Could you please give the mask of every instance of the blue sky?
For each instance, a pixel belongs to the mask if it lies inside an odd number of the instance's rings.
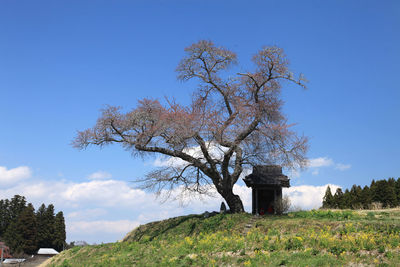
[[[220,202],[210,200],[208,204],[196,201],[183,209],[173,202],[159,206],[150,193],[132,190],[130,182],[154,168],[154,158],[135,159],[120,147],[92,148],[81,152],[69,146],[76,132],[92,126],[104,104],[118,105],[127,110],[134,107],[139,99],[146,97],[161,99],[165,96],[174,97],[181,103],[188,103],[195,84],[178,82],[174,71],[187,46],[201,39],[209,39],[236,52],[243,67],[250,68],[250,57],[264,45],[276,45],[284,48],[294,71],[304,73],[310,82],[306,91],[290,85],[283,90],[284,110],[290,122],[297,123],[296,130],[310,137],[310,150],[308,156],[313,164],[308,170],[292,176],[293,186],[315,188],[328,184],[334,184],[347,188],[353,184],[368,185],[371,180],[400,176],[399,136],[400,86],[398,75],[400,68],[400,1],[133,1],[20,1],[2,0],[0,4],[0,179],[0,199],[23,193],[34,203],[56,203],[56,209],[63,210],[66,215],[69,241],[83,239],[92,242],[108,242],[122,237],[125,230],[137,224],[174,215],[216,209]],[[126,193],[123,208],[117,208],[112,201],[113,192],[118,195],[118,188]],[[92,228],[108,225],[111,230],[87,233],[82,225]],[[102,200],[88,192],[103,189],[109,198]],[[140,196],[155,205],[143,210],[137,200]],[[125,225],[120,232],[111,231],[118,225]],[[308,200],[305,192],[302,200]]]

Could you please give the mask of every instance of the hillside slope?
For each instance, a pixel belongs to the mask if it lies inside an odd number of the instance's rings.
[[[400,266],[400,209],[379,211],[321,211],[297,212],[282,216],[268,216],[257,218],[248,214],[220,214],[207,218],[200,215],[192,215],[173,218],[140,226],[127,235],[122,242],[84,247],[77,247],[63,252],[51,260],[47,266],[186,266],[190,265],[199,266],[277,266],[281,265],[292,266],[360,266],[367,265]]]

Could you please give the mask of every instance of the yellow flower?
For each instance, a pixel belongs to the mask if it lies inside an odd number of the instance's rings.
[[[244,262],[244,266],[250,266],[251,264],[250,260],[246,260],[248,261]]]
[[[192,241],[190,237],[185,237],[185,242],[189,245],[191,246],[193,243],[193,239]]]

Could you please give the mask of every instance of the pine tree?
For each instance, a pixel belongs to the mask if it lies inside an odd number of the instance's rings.
[[[400,203],[400,178],[398,178],[396,182],[395,188],[396,188],[397,204],[399,207]]]
[[[10,221],[15,221],[26,207],[26,200],[24,196],[16,195],[10,200],[9,205],[9,217]]]
[[[323,203],[322,207],[325,208],[334,208],[334,200],[333,195],[332,195],[330,186],[327,186],[327,188],[325,194],[323,198]]]
[[[350,195],[350,191],[347,189],[346,189],[343,195],[342,205],[342,209],[347,209],[351,208],[352,196]]]
[[[4,239],[7,245],[10,249],[12,254],[18,254],[23,253],[22,243],[23,239],[22,234],[19,230],[17,226],[17,221],[15,220],[10,223],[7,228],[4,235]]]
[[[55,224],[55,223],[54,204],[49,204],[46,210],[44,215],[45,219],[45,227],[48,229],[47,234],[45,241],[45,247],[47,248],[51,248],[53,245],[54,236],[55,228],[54,230]]]
[[[54,234],[55,217],[54,214],[54,207],[51,203],[47,208],[43,203],[39,208],[36,214],[37,223],[38,227],[38,244],[39,248],[50,248],[53,246]]]
[[[398,201],[396,191],[396,180],[393,178],[389,178],[387,182],[386,188],[387,194],[386,199],[387,207],[395,207],[398,205]]]
[[[33,205],[29,203],[28,205],[18,218],[17,223],[17,229],[22,235],[22,252],[29,254],[33,254],[38,250],[37,243],[37,227],[35,213]]]
[[[337,188],[337,189],[334,196],[334,200],[335,208],[342,209],[343,209],[343,192],[341,188]]]
[[[360,199],[364,209],[369,209],[370,205],[372,202],[372,198],[371,194],[370,189],[368,186],[364,186],[364,188],[362,190]]]
[[[5,200],[0,200],[0,238],[3,236],[8,226],[10,221],[9,218],[9,200],[7,199]]]
[[[16,220],[11,223],[7,229],[5,236],[5,240],[7,244],[14,253],[26,253],[31,254],[35,253],[37,249],[36,236],[37,231],[36,226],[36,220],[33,206],[30,202],[27,207],[23,210]]]
[[[377,184],[374,179],[373,179],[371,183],[370,188],[371,203],[374,202],[380,202],[380,198],[378,194],[378,189]]]
[[[349,206],[351,209],[358,209],[362,208],[363,205],[361,203],[361,195],[362,191],[361,187],[354,184],[351,189],[349,195],[350,193],[350,198],[349,196],[350,201]]]
[[[383,198],[383,204],[385,208],[393,207],[397,206],[397,200],[395,188],[395,181],[393,178],[389,178],[386,182],[386,180],[382,180],[382,189],[384,197]]]
[[[5,219],[4,223],[2,223],[2,230],[4,234],[4,239],[11,250],[15,253],[19,253],[23,252],[22,244],[23,238],[21,233],[18,228],[17,221],[19,217],[26,207],[26,201],[25,197],[19,195],[15,195],[10,201],[6,200],[3,205],[7,208],[3,215]]]
[[[66,237],[65,222],[63,214],[63,212],[61,211],[57,213],[55,217],[55,223],[54,230],[55,228],[53,243],[53,248],[57,250],[57,251],[61,251],[64,249],[66,242]]]
[[[45,204],[42,204],[39,208],[36,213],[37,229],[37,239],[38,247],[41,248],[45,248],[46,246],[46,240],[50,234],[49,235],[48,230],[46,225],[45,216],[46,208]]]
[[[355,204],[355,208],[359,209],[363,209],[363,204],[361,198],[362,194],[362,190],[361,186],[357,186],[356,189],[356,195],[355,193],[357,200]]]

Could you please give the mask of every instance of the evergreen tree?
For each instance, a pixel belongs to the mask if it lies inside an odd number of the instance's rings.
[[[363,209],[363,204],[361,200],[362,193],[362,189],[361,186],[358,185],[356,188],[356,193],[355,193],[357,200],[355,204],[355,208],[362,209]]]
[[[5,200],[3,204],[6,209],[3,213],[4,220],[1,224],[2,229],[2,234],[4,234],[4,239],[12,251],[18,253],[23,252],[22,247],[22,239],[23,241],[22,235],[17,226],[17,221],[20,215],[26,207],[26,201],[25,197],[19,195],[15,195],[10,201]]]
[[[395,189],[394,185],[391,186],[386,180],[379,180],[375,183],[372,197],[374,202],[381,202],[384,208],[390,207],[396,204],[396,200]]]
[[[330,186],[327,186],[327,188],[325,194],[323,198],[323,203],[322,207],[325,208],[334,208],[335,206],[333,195],[332,195]]]
[[[372,202],[372,198],[371,194],[370,189],[368,186],[364,186],[364,188],[362,190],[360,198],[360,201],[364,209],[368,209],[370,205]]]
[[[378,200],[380,200],[377,192],[378,190],[377,185],[374,179],[373,179],[371,183],[370,188],[371,203],[374,202],[381,202]]]
[[[13,253],[27,253],[32,254],[36,252],[38,248],[55,248],[60,251],[65,245],[66,236],[65,225],[65,220],[62,212],[59,212],[55,217],[54,212],[54,207],[51,203],[47,208],[44,204],[41,205],[36,213],[32,204],[30,203],[26,205],[25,197],[16,195],[10,200],[0,200],[0,240],[4,240]]]
[[[54,235],[55,231],[54,226],[55,228],[55,221],[54,206],[53,204],[49,204],[46,210],[45,215],[45,221],[46,227],[48,230],[48,235],[46,238],[46,246],[44,247],[51,248],[53,245]]]
[[[387,208],[393,207],[397,206],[397,198],[395,188],[395,183],[394,179],[388,179],[388,181],[384,180],[385,181],[384,186],[384,191],[385,195],[384,200],[384,207]]]
[[[24,253],[30,254],[34,254],[37,250],[37,228],[34,207],[29,203],[28,205],[18,218],[16,227],[18,232],[20,232],[22,236],[21,248]]]
[[[399,205],[396,192],[396,180],[393,178],[389,178],[387,182],[387,186],[386,187],[387,194],[386,199],[387,207],[395,207]]]
[[[7,244],[14,253],[26,253],[31,254],[35,253],[37,249],[36,236],[36,222],[34,210],[33,206],[29,203],[27,207],[23,210],[16,220],[11,222],[5,234],[5,240]]]
[[[342,205],[342,209],[347,209],[351,208],[351,203],[352,199],[351,198],[350,191],[347,189],[346,189],[343,195]]]
[[[10,222],[9,215],[9,200],[7,199],[5,200],[0,200],[0,238],[3,236]]]
[[[53,248],[57,250],[58,251],[62,251],[64,248],[66,244],[66,237],[65,224],[65,220],[63,214],[61,211],[57,213],[55,217],[55,223],[54,230],[55,228],[53,243]]]
[[[17,222],[16,220],[11,222],[8,226],[6,232],[5,230],[4,238],[5,242],[10,249],[12,254],[18,254],[23,253],[22,244],[23,239],[22,235],[23,234],[19,231]]]
[[[47,243],[46,241],[49,237],[50,236],[49,229],[47,228],[45,216],[46,208],[45,204],[42,204],[39,208],[36,213],[37,229],[37,239],[38,247],[41,248],[45,248]]]
[[[396,182],[395,189],[396,187],[395,192],[396,190],[397,204],[399,207],[400,203],[400,178],[398,178]]]
[[[10,200],[9,205],[9,217],[10,221],[15,221],[26,207],[26,200],[24,196],[16,195]]]
[[[38,227],[38,244],[39,248],[50,248],[53,246],[54,234],[55,217],[54,214],[54,207],[51,203],[47,208],[43,203],[39,208],[36,214],[37,223]]]
[[[349,207],[353,209],[359,209],[363,207],[363,206],[361,203],[361,195],[362,191],[361,187],[354,184],[351,189],[349,193],[349,201],[350,199]]]
[[[334,204],[335,208],[342,209],[343,209],[343,192],[341,188],[337,188],[337,189],[334,196]]]

